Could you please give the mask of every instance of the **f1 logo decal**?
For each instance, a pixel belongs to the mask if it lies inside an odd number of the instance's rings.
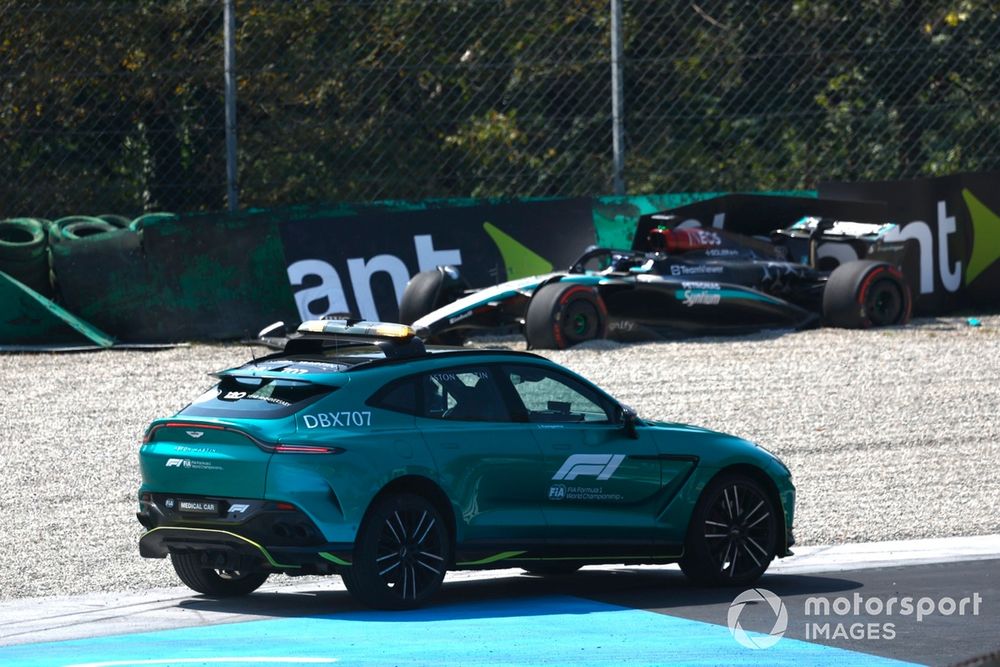
[[[579,476],[596,476],[597,480],[607,480],[612,476],[626,456],[622,455],[598,454],[575,454],[568,457],[552,479],[569,481],[575,479]]]

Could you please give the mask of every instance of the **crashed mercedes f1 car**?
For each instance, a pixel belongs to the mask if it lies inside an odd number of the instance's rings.
[[[477,330],[522,330],[530,348],[562,349],[590,339],[609,338],[622,341],[655,340],[701,335],[739,334],[768,329],[800,329],[824,325],[851,329],[905,324],[912,314],[912,290],[899,268],[911,248],[902,241],[892,241],[895,224],[872,222],[849,222],[820,217],[805,217],[766,236],[745,234],[720,228],[704,228],[673,214],[653,214],[641,217],[632,250],[597,248],[588,250],[566,271],[514,280],[483,289],[469,290],[457,267],[444,266],[415,275],[404,292],[400,308],[401,321],[412,324],[422,338],[457,344]]]

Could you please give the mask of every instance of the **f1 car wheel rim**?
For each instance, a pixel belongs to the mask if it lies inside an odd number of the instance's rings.
[[[237,570],[215,570],[216,574],[222,579],[232,581],[236,581],[244,579],[248,576],[249,573]]]
[[[775,539],[775,522],[771,502],[755,488],[741,484],[730,484],[724,488],[709,510],[704,527],[704,535],[711,559],[725,579],[738,579],[752,572],[762,571],[769,563],[773,556],[773,546]]]
[[[563,321],[563,331],[567,339],[574,341],[585,341],[597,337],[599,328],[599,315],[596,307],[589,301],[582,299],[577,299],[568,305]]]
[[[416,600],[427,590],[436,586],[443,576],[445,569],[444,549],[441,541],[436,518],[426,510],[410,510],[401,509],[393,512],[385,518],[379,538],[376,559],[377,572],[387,589],[402,600]]]
[[[871,288],[865,299],[865,310],[869,319],[873,325],[878,326],[895,324],[900,320],[903,309],[903,297],[897,285],[890,281],[884,279],[875,283]]]

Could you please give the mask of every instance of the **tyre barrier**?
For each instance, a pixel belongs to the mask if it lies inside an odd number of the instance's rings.
[[[120,229],[128,228],[131,224],[131,220],[125,216],[117,214],[101,214],[96,217],[107,222]]]
[[[165,220],[174,220],[178,218],[177,214],[165,212],[156,212],[144,214],[132,220],[128,227],[135,232],[140,232],[143,228],[146,225]]]
[[[39,293],[49,297],[53,293],[49,272],[49,259],[47,251],[47,230],[42,221],[28,218],[0,219],[0,270]]]
[[[96,216],[68,216],[52,221],[46,219],[24,218],[13,218],[0,220],[0,270],[35,291],[51,299],[56,292],[57,276],[53,273],[51,255],[53,247],[60,246],[60,253],[71,252],[71,245],[81,241],[99,240],[106,234],[129,230],[133,233],[141,233],[143,226],[160,220],[177,219],[176,213],[146,213],[132,220],[124,215],[107,213]]]
[[[65,242],[74,241],[121,229],[114,224],[98,217],[88,216],[68,216],[54,221],[50,233],[50,243],[54,245]]]

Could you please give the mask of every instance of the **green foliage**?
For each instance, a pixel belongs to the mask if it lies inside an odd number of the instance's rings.
[[[612,180],[609,0],[237,0],[236,62],[239,193],[244,207],[304,202],[453,197],[592,195],[610,192]],[[810,188],[827,179],[885,179],[999,168],[1000,126],[995,122],[1000,76],[1000,20],[996,6],[983,0],[763,0],[701,0],[697,3],[623,0],[625,179],[629,193]],[[225,205],[225,161],[222,3],[217,0],[107,0],[67,3],[9,0],[0,5],[0,130],[5,158],[0,161],[0,213],[6,216],[116,211],[133,217],[144,210],[212,210]]]

